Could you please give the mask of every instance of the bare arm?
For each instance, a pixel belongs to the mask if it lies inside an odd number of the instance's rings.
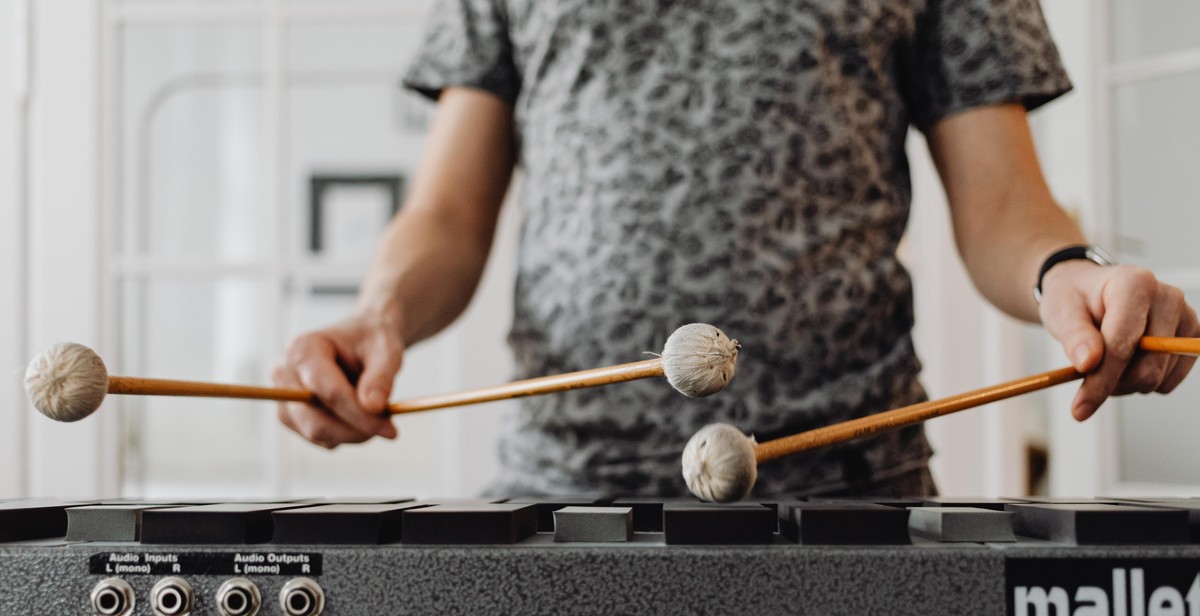
[[[949,117],[930,129],[928,142],[950,204],[956,244],[975,285],[988,300],[1010,315],[1031,322],[1038,322],[1038,307],[1031,293],[1041,264],[1054,251],[1067,245],[1086,243],[1080,230],[1055,203],[1042,175],[1027,125],[1025,112],[1018,104],[982,108]]]
[[[291,402],[279,405],[280,422],[312,442],[330,448],[343,443],[361,442],[377,435],[394,439],[397,431],[382,415],[406,347],[438,332],[462,313],[477,286],[489,253],[499,212],[514,167],[513,107],[488,93],[465,89],[448,89],[443,93],[411,193],[384,236],[352,316],[342,323],[297,337],[288,347],[283,363],[274,370],[273,379],[279,385],[310,389],[322,400],[320,407]]]
[[[1042,301],[1039,306],[1031,294],[1040,266],[1051,253],[1068,245],[1086,243],[1081,231],[1055,203],[1041,174],[1023,107],[1015,104],[979,108],[946,118],[929,130],[929,146],[950,202],[956,244],[975,285],[987,299],[1005,312],[1028,321],[1039,321],[1058,339],[1077,370],[1088,373],[1071,408],[1076,419],[1088,418],[1110,394],[1169,392],[1184,379],[1194,360],[1154,354],[1135,355],[1137,341],[1142,335],[1191,336],[1200,333],[1194,309],[1187,306],[1179,289],[1161,283],[1147,270],[1126,266],[1101,268],[1084,261],[1067,261],[1055,266],[1044,276]]]
[[[514,161],[511,106],[494,97],[474,90],[450,89],[443,94],[412,191],[402,210],[389,227],[359,297],[357,313],[366,317],[398,320],[402,339],[410,345],[441,331],[465,309],[483,271],[492,242],[500,208],[511,177]]]

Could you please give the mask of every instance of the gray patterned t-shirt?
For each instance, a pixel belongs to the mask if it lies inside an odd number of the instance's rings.
[[[1019,100],[1032,109],[1070,88],[1035,0],[442,0],[437,2],[424,46],[406,78],[407,85],[434,97],[446,86],[481,88],[513,104],[520,144],[522,229],[511,343],[522,376],[543,375],[644,359],[643,351],[658,351],[672,330],[688,322],[710,322],[743,343],[736,376],[727,390],[706,399],[685,399],[663,382],[635,382],[524,400],[501,445],[504,474],[498,492],[525,494],[593,491],[668,495],[684,491],[679,457],[688,436],[710,421],[728,422],[764,440],[919,401],[923,398],[910,332],[913,320],[910,278],[895,257],[910,205],[910,180],[904,145],[909,123],[925,130],[945,116],[974,106]],[[791,493],[843,489],[924,467],[931,452],[919,427],[767,463],[760,468],[758,493]]]

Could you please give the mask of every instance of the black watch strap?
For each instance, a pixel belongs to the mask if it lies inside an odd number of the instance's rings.
[[[1049,256],[1043,263],[1039,271],[1036,285],[1033,291],[1035,299],[1040,303],[1042,292],[1042,285],[1043,279],[1047,272],[1056,265],[1064,261],[1073,260],[1087,260],[1102,266],[1116,265],[1116,261],[1104,251],[1098,247],[1090,245],[1074,245],[1059,250]]]

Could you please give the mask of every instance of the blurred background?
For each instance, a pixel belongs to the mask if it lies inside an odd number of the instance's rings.
[[[282,429],[268,403],[156,398],[110,398],[96,416],[74,425],[55,424],[33,412],[20,385],[25,364],[40,348],[69,339],[96,347],[115,374],[266,384],[288,338],[346,316],[383,225],[401,205],[417,163],[433,107],[398,87],[401,74],[417,43],[429,0],[0,0],[0,375],[0,498],[37,495],[149,497],[455,496],[475,494],[494,476],[496,433],[507,402],[398,418],[401,439],[323,451]],[[1039,150],[1052,190],[1092,236],[1124,262],[1149,266],[1200,304],[1200,253],[1191,238],[1200,220],[1200,0],[1045,0],[1043,7],[1077,89],[1032,117]],[[945,494],[980,496],[1200,493],[1196,448],[1200,437],[1200,375],[1171,396],[1121,398],[1084,425],[1069,418],[1070,385],[930,423],[935,474]],[[917,284],[918,346],[926,367],[923,379],[932,396],[945,396],[1064,364],[1064,355],[1040,328],[1016,324],[984,305],[967,280],[953,248],[943,195],[919,133],[909,139],[917,197],[903,253]],[[506,207],[485,279],[466,315],[439,337],[410,351],[395,391],[405,397],[504,382],[512,371],[506,348],[518,213]]]

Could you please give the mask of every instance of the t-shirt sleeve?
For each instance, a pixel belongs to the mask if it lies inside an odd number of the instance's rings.
[[[501,0],[435,0],[418,53],[403,78],[404,85],[436,101],[446,87],[468,87],[488,92],[510,103],[515,102],[520,89],[520,78],[514,62],[506,15]]]
[[[1045,22],[1038,0],[931,0],[918,21],[911,47],[902,62],[902,77],[913,123],[924,132],[946,116],[978,106],[1018,101],[1031,110],[1069,91],[1071,84]]]

